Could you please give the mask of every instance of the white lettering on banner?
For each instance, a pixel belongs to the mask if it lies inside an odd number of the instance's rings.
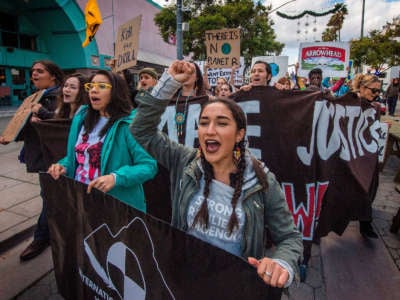
[[[379,162],[382,163],[384,162],[385,158],[387,144],[388,138],[388,132],[389,128],[388,124],[384,122],[380,122],[380,127],[377,131],[379,135],[378,144],[378,154]]]
[[[346,106],[329,103],[325,100],[315,102],[311,135],[309,148],[302,146],[297,146],[297,154],[300,160],[306,165],[311,165],[312,158],[314,157],[314,143],[316,142],[317,154],[321,159],[326,160],[330,158],[336,151],[340,150],[340,158],[346,161],[365,155],[364,151],[371,153],[375,153],[378,149],[377,141],[379,137],[379,121],[375,120],[369,128],[369,132],[372,136],[372,140],[369,144],[365,138],[365,132],[368,127],[368,120],[374,120],[376,112],[374,108],[370,108],[363,111],[359,106]],[[344,118],[348,118],[347,127],[347,132],[343,132],[339,124]],[[329,126],[332,125],[331,119],[333,119],[333,130],[328,137]]]
[[[97,294],[103,298],[103,299],[112,300],[114,299],[111,297],[103,290],[97,285],[88,277],[82,272],[81,268],[79,268],[79,274],[82,282]]]
[[[247,101],[241,102],[238,103],[244,112],[247,118],[247,114],[260,114],[261,110],[260,109],[260,101],[258,100],[251,100]],[[261,126],[259,125],[248,125],[246,134],[248,138],[248,136],[261,137]],[[261,159],[262,157],[262,153],[261,149],[251,148],[249,148],[252,153],[257,159]]]
[[[176,111],[175,106],[168,106],[163,114],[162,113],[160,124],[158,125],[158,129],[163,132],[163,129],[166,125],[167,129],[168,137],[172,140],[176,142],[178,142],[178,138],[176,125],[175,120]]]
[[[363,111],[359,106],[345,106],[338,104],[333,104],[324,100],[315,102],[310,143],[308,146],[297,146],[297,154],[302,163],[309,166],[315,154],[323,160],[328,160],[335,152],[340,151],[339,155],[342,160],[349,161],[365,155],[365,152],[374,153],[378,152],[378,141],[380,137],[379,131],[381,127],[379,121],[375,119],[376,112],[374,108],[369,108]],[[201,105],[197,103],[188,105],[185,130],[186,130],[185,145],[194,146],[197,135],[197,124],[201,108]],[[162,130],[166,125],[168,134],[171,140],[178,141],[175,119],[176,110],[174,106],[168,106],[161,118],[159,129]],[[260,100],[247,100],[249,101],[237,102],[246,114],[260,114]],[[249,124],[247,127],[247,137],[261,137],[261,125],[255,125]],[[257,148],[249,148],[258,160],[262,158],[262,150]],[[348,119],[346,131],[343,132],[340,125],[344,119]],[[366,132],[371,134],[372,141],[368,142],[365,137]],[[375,121],[369,126],[371,119]]]
[[[87,257],[91,266],[98,276],[102,279],[102,283],[105,287],[110,289],[117,293],[120,299],[135,299],[142,300],[146,299],[146,289],[152,288],[150,287],[151,278],[156,275],[160,276],[161,280],[172,299],[176,299],[175,298],[164,277],[161,270],[157,267],[152,276],[145,278],[143,271],[142,264],[148,264],[148,261],[141,260],[136,254],[133,247],[125,243],[128,241],[120,241],[123,233],[129,230],[130,226],[141,227],[151,246],[153,262],[155,266],[158,266],[157,258],[154,254],[154,244],[148,228],[143,219],[136,217],[126,225],[120,228],[118,232],[114,234],[110,229],[108,224],[104,223],[91,232],[83,239],[84,249]],[[104,231],[116,241],[108,248],[106,255],[106,261],[102,264],[100,259],[96,256],[100,252],[93,251],[88,240],[96,240],[97,234]],[[111,299],[101,288],[80,271],[81,280],[94,291],[105,299]],[[108,270],[111,266],[119,272],[119,284],[115,285]],[[137,270],[137,276],[131,278],[132,262],[137,262],[133,268]],[[129,258],[130,265],[126,265]]]
[[[198,123],[201,108],[201,104],[193,104],[188,107],[188,108],[186,124],[185,139],[185,145],[194,145],[195,141],[195,140],[198,136],[197,131],[197,121]]]
[[[310,50],[306,52],[306,56],[309,57],[313,57],[324,56],[341,58],[342,56],[341,52],[339,51],[327,50],[321,49],[317,49],[319,50]]]

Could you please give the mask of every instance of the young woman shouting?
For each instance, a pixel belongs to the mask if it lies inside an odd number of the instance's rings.
[[[279,184],[273,175],[264,164],[258,161],[245,147],[246,119],[244,112],[234,101],[226,99],[218,99],[205,103],[201,109],[198,127],[199,149],[187,147],[170,140],[157,129],[160,118],[171,98],[186,80],[190,79],[195,70],[192,64],[176,60],[163,75],[150,94],[144,93],[138,94],[136,98],[139,104],[136,116],[131,126],[131,131],[136,139],[158,162],[169,170],[171,179],[172,201],[172,225],[196,237],[236,255],[243,257],[256,268],[259,275],[266,284],[276,287],[288,287],[297,271],[297,263],[303,250],[301,235],[295,226]],[[275,247],[275,251],[270,258],[265,256],[265,246],[266,227],[270,230]]]

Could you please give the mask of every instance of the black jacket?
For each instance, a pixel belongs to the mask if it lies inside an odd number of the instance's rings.
[[[32,172],[47,171],[48,166],[45,165],[41,148],[39,136],[35,129],[31,123],[29,119],[25,125],[18,137],[18,139],[24,141],[24,160],[26,164],[27,172]],[[41,120],[52,118],[54,114],[57,104],[56,98],[59,93],[59,88],[56,88],[44,93],[39,102],[42,106],[37,115]]]

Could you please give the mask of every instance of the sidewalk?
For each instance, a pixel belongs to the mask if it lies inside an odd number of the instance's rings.
[[[40,196],[40,189],[38,181],[38,175],[34,173],[27,173],[25,165],[20,163],[17,158],[23,143],[11,143],[8,145],[0,145],[0,191],[1,195],[0,202],[0,253],[5,251],[16,243],[20,241],[20,238],[28,234],[30,235],[40,213],[42,204]]]
[[[384,169],[380,176],[380,183],[377,197],[374,202],[374,226],[379,234],[380,238],[376,240],[363,240],[358,231],[358,222],[352,222],[342,237],[332,233],[321,239],[320,245],[313,245],[312,253],[306,281],[298,286],[290,287],[290,296],[282,296],[283,299],[400,299],[400,233],[394,234],[390,233],[389,229],[392,217],[400,206],[400,193],[396,192],[393,180],[396,172],[400,166],[400,159],[391,155],[388,160]],[[57,292],[52,264],[51,252],[48,248],[44,254],[26,263],[19,263],[19,254],[31,240],[33,228],[36,223],[42,205],[39,190],[38,178],[37,174],[28,174],[25,170],[25,165],[19,163],[17,157],[22,143],[11,143],[5,146],[0,145],[0,277],[0,299],[61,299]]]

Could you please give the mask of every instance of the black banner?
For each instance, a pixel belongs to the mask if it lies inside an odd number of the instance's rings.
[[[56,279],[61,296],[68,299],[280,299],[281,289],[271,288],[264,284],[257,274],[255,269],[242,259],[195,238],[131,207],[97,190],[93,190],[91,194],[86,193],[87,186],[63,176],[55,182],[48,174],[40,173],[40,181],[45,197],[48,201],[47,209]]]
[[[42,120],[34,122],[30,122],[35,129],[39,136],[41,149],[45,163],[45,166],[48,167],[52,164],[63,158],[66,154],[67,150],[67,142],[71,120],[69,119],[50,119],[46,120]]]
[[[296,224],[301,229],[304,241],[311,241],[315,235],[323,236],[334,230],[339,236],[345,229],[349,221],[365,217],[370,200],[369,193],[377,167],[377,142],[380,132],[375,109],[350,93],[333,101],[325,100],[321,92],[293,91],[280,91],[271,87],[253,87],[249,92],[240,91],[232,96],[246,112],[248,124],[247,133],[248,145],[253,154],[265,162],[280,182]],[[188,98],[182,97],[177,101],[173,99],[163,115],[159,127],[172,139],[189,146],[198,147],[197,123],[202,103],[207,102],[207,97]],[[144,184],[148,213],[168,222],[170,218],[171,208],[169,194],[169,172],[160,166],[160,171],[155,179]],[[51,151],[63,144],[54,138],[61,137],[66,140],[68,124],[54,123],[43,123],[41,131],[41,140],[45,147]],[[185,113],[185,121],[180,135],[175,120],[176,111]]]
[[[249,91],[239,91],[231,96],[240,105],[246,114],[248,125],[247,132],[248,146],[254,155],[265,162],[280,182],[296,224],[302,232],[304,241],[311,241],[316,233],[322,237],[332,231],[342,234],[350,220],[364,217],[370,200],[368,195],[377,165],[377,156],[379,127],[375,109],[362,101],[354,94],[350,93],[333,101],[325,100],[322,92],[308,91],[280,91],[272,87],[254,87]],[[197,123],[202,103],[207,100],[203,98],[195,98],[185,102],[179,101],[177,105],[173,100],[163,115],[159,127],[172,139],[189,146],[197,147]],[[179,135],[174,120],[177,111],[181,112],[187,108],[183,130],[183,135]],[[157,186],[162,186],[164,182],[157,182]]]

